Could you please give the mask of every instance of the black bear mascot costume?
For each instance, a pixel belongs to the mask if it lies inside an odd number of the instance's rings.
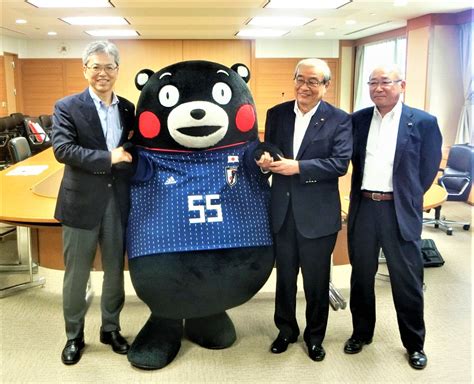
[[[150,308],[152,314],[135,339],[128,354],[131,365],[144,369],[159,369],[170,363],[178,353],[183,335],[204,348],[219,349],[231,346],[236,338],[234,325],[225,311],[249,300],[262,286],[269,277],[274,261],[268,211],[269,189],[267,178],[255,164],[254,157],[259,142],[254,101],[246,83],[250,77],[249,69],[241,63],[230,67],[208,61],[188,61],[173,64],[155,73],[147,68],[136,74],[135,83],[141,92],[137,108],[137,125],[133,139],[134,173],[131,189],[131,206],[127,235],[127,249],[131,279],[137,294]]]

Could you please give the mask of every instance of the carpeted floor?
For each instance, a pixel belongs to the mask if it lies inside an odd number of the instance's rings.
[[[429,360],[429,366],[423,371],[416,371],[409,367],[404,350],[400,342],[389,282],[382,280],[376,281],[377,307],[377,324],[374,342],[357,355],[344,355],[342,348],[351,331],[351,318],[349,309],[330,312],[327,334],[324,344],[327,354],[324,362],[316,363],[309,359],[302,339],[291,345],[286,353],[274,355],[269,352],[269,345],[278,332],[273,324],[274,288],[274,276],[252,300],[229,311],[238,332],[238,339],[232,347],[225,350],[206,350],[184,339],[177,358],[164,369],[156,371],[144,371],[133,368],[124,356],[113,353],[109,347],[99,342],[101,272],[93,272],[92,284],[95,294],[86,319],[86,348],[79,364],[67,367],[61,363],[60,354],[65,342],[61,302],[62,272],[39,267],[39,274],[47,278],[45,288],[34,288],[0,299],[0,383],[298,383],[472,383],[472,232],[456,228],[452,237],[435,228],[424,228],[423,238],[433,238],[446,262],[442,268],[425,268],[425,320],[427,328],[426,350]],[[127,274],[126,302],[121,318],[123,333],[131,342],[150,314],[147,308],[135,295]],[[464,203],[449,203],[443,204],[443,214],[452,219],[472,219],[472,208]],[[333,267],[333,282],[347,299],[349,293],[350,265]],[[300,292],[297,305],[300,328],[304,327],[304,297]],[[386,265],[380,265],[380,272],[386,271]]]

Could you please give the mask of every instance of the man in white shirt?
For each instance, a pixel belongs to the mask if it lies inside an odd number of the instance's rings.
[[[344,345],[344,351],[349,354],[359,353],[364,346],[372,342],[376,321],[374,283],[380,249],[384,252],[388,267],[401,339],[407,351],[409,364],[416,369],[423,369],[427,364],[427,358],[424,351],[425,329],[423,314],[423,262],[420,245],[421,241],[423,196],[432,183],[440,164],[442,137],[435,117],[423,111],[408,107],[401,102],[401,95],[406,88],[400,69],[394,66],[381,66],[373,70],[368,81],[370,95],[375,106],[354,113],[352,118],[354,143],[352,159],[353,170],[348,225],[349,256],[352,267],[350,304],[354,332]]]
[[[330,84],[331,73],[326,62],[318,59],[304,59],[297,64],[294,77],[295,99],[278,105],[270,109],[267,114],[265,132],[265,142],[272,144],[280,150],[284,157],[273,159],[267,151],[257,162],[263,170],[272,172],[271,205],[272,227],[274,235],[277,275],[276,298],[274,320],[280,333],[271,346],[271,353],[281,353],[286,351],[289,344],[296,341],[300,333],[295,314],[297,286],[297,276],[301,267],[306,303],[306,324],[304,335],[309,357],[315,361],[322,361],[326,355],[322,344],[326,331],[329,307],[329,284],[331,256],[341,224],[341,208],[338,187],[338,178],[347,172],[352,149],[352,129],[350,115],[322,100]]]

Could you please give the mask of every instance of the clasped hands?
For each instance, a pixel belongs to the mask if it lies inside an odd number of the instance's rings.
[[[132,155],[128,152],[125,150],[123,146],[119,146],[121,147],[116,148],[111,151],[111,160],[112,164],[116,164],[122,162],[132,163]]]
[[[265,172],[271,171],[273,173],[277,173],[282,175],[289,176],[296,174],[299,174],[299,162],[292,159],[288,159],[278,155],[279,159],[275,161],[269,153],[265,151],[257,161],[256,159],[256,164]]]

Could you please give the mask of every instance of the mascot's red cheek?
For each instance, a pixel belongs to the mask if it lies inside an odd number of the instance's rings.
[[[236,116],[236,125],[238,129],[242,132],[246,132],[252,129],[255,123],[256,119],[255,112],[253,106],[249,104],[241,106],[238,110]]]
[[[139,121],[139,130],[143,137],[150,139],[155,137],[159,135],[161,126],[160,122],[157,116],[153,113],[149,111],[145,111],[140,114]]]

